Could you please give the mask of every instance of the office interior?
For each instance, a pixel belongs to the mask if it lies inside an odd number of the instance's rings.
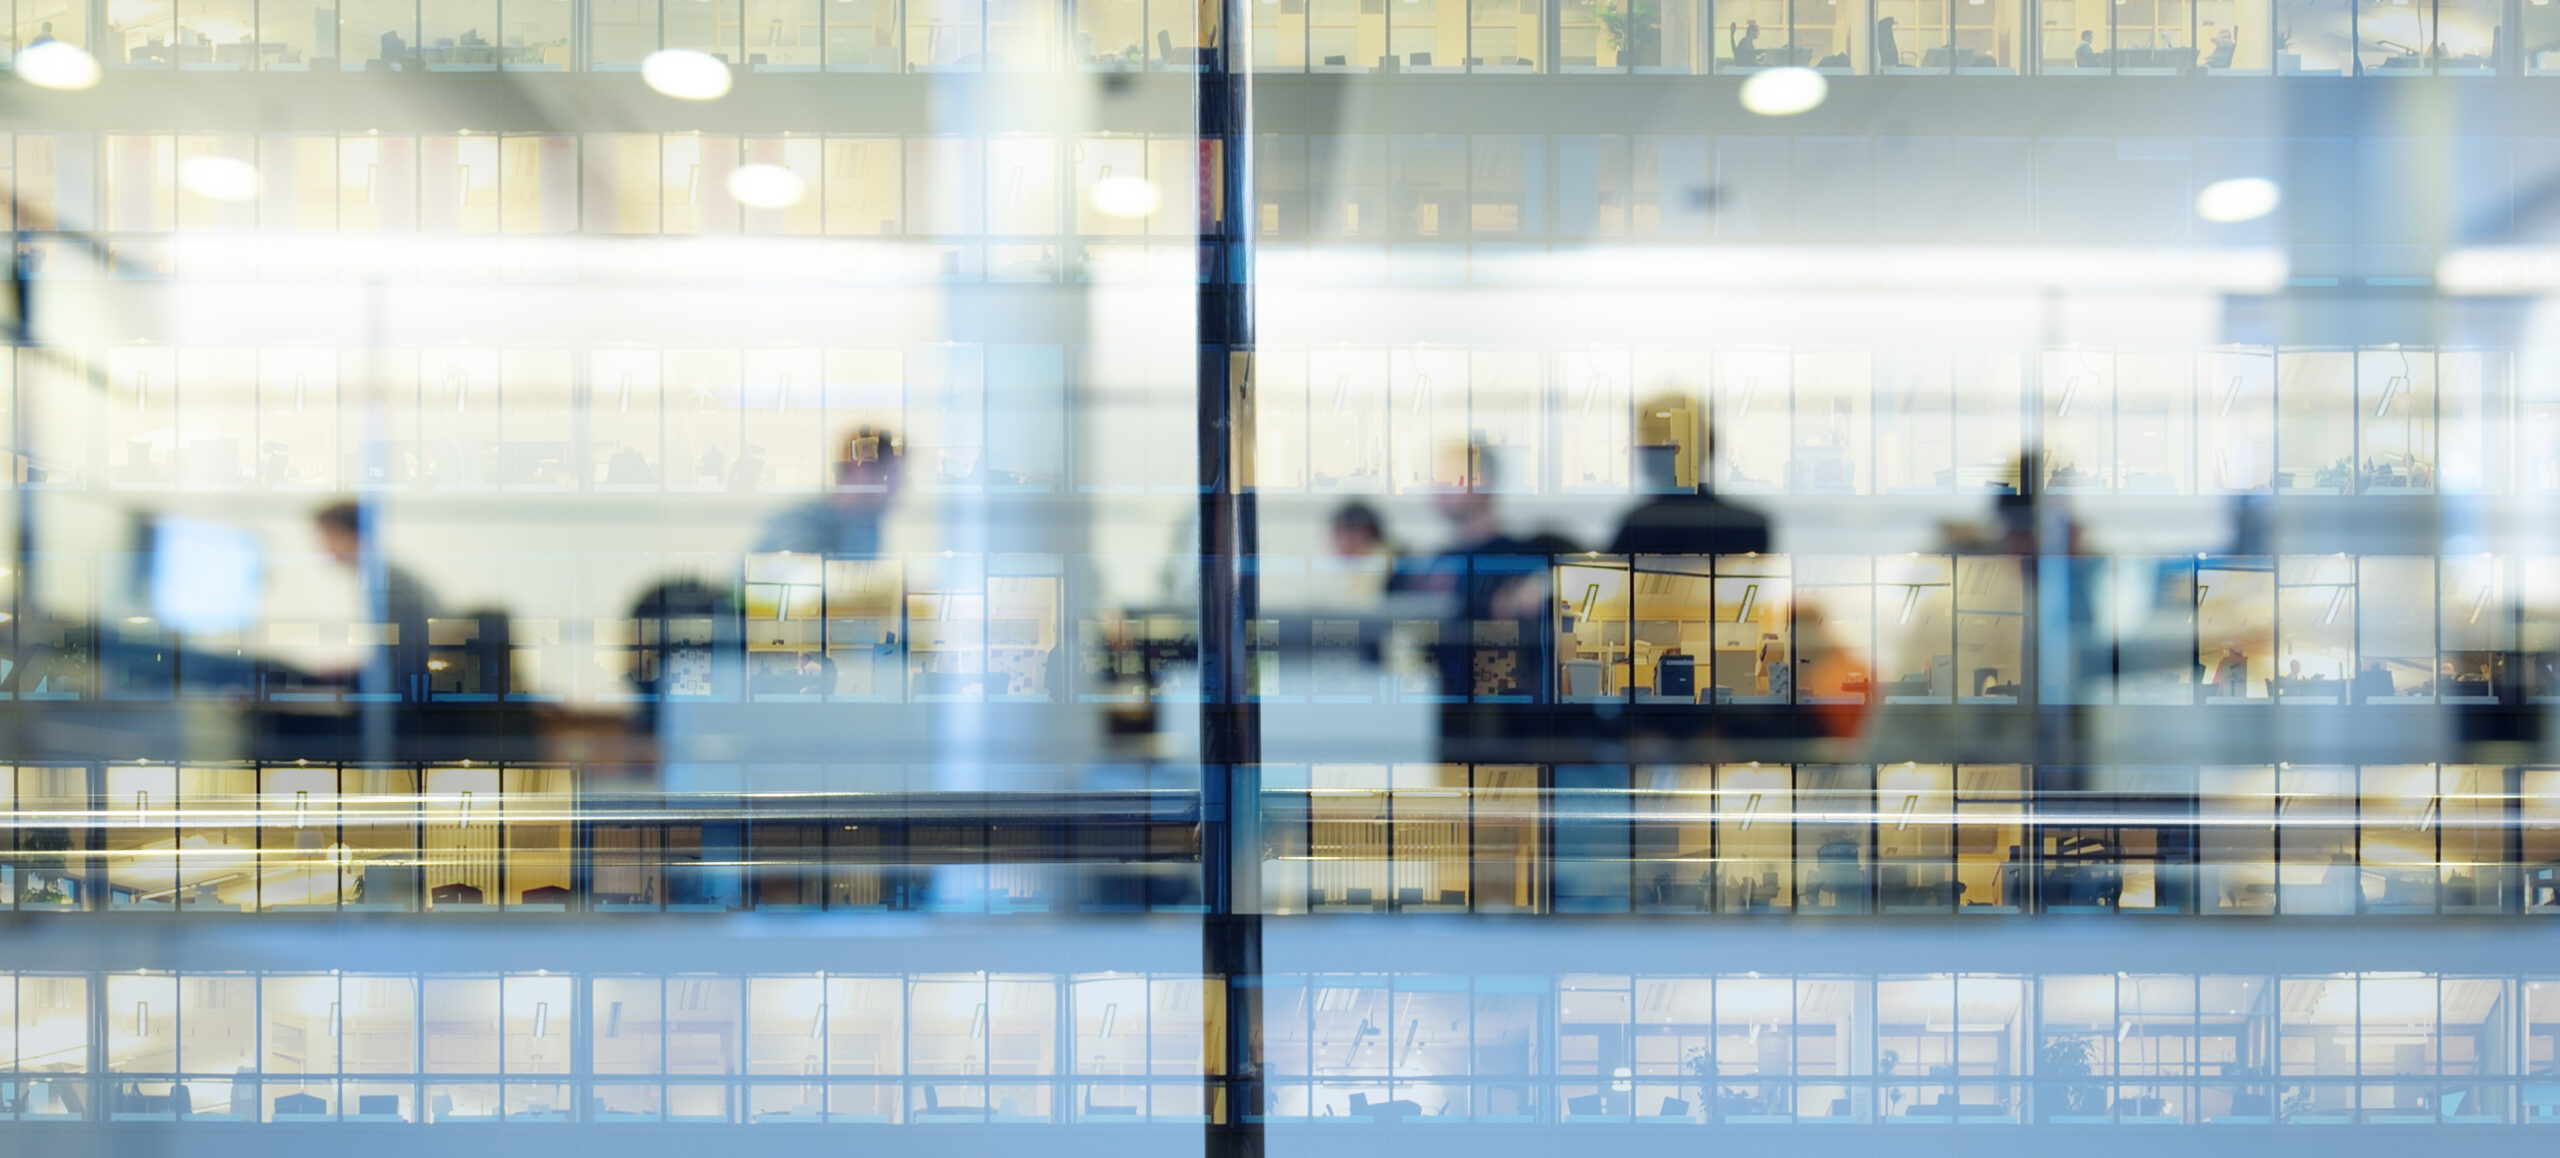
[[[1253,907],[1274,916],[1380,913],[1888,916],[2543,916],[2560,911],[2560,770],[2487,764],[2116,766],[1946,763],[1790,764],[1751,762],[1658,765],[1270,764],[1247,769],[1260,815]],[[1205,910],[1203,775],[1174,766],[1008,766],[957,792],[929,766],[332,766],[286,765],[18,766],[0,794],[25,821],[0,857],[0,903],[23,913],[430,914],[446,922],[483,915],[793,913],[1187,914]]]
[[[1931,1123],[1990,1131],[2101,1125],[2204,1126],[2419,1125],[2495,1146],[2496,1125],[2549,1122],[2554,980],[2534,973],[2383,970],[2310,975],[2163,971],[1932,971],[1607,972],[1274,972],[1255,1001],[1272,1060],[1242,1111],[1270,1124],[1576,1124],[1732,1125]],[[1200,1100],[1230,1031],[1221,976],[1159,971],[436,971],[13,972],[5,985],[13,1129],[55,1122],[542,1126],[571,1122],[869,1126],[1197,1124],[1219,1109]]]
[[[1852,0],[1822,5],[1761,0],[1676,0],[1636,6],[1589,0],[1526,0],[1505,6],[1458,0],[1257,0],[1241,16],[1252,28],[1251,68],[1271,72],[1435,74],[1707,74],[1800,65],[1843,75],[2396,76],[2534,75],[2546,71],[2550,20],[2527,0],[2319,3],[2308,0],[2040,0]],[[11,20],[11,52],[46,36],[86,47],[114,69],[349,74],[626,71],[660,47],[701,51],[752,73],[1190,72],[1200,68],[1203,41],[1197,7],[1158,0],[1098,0],[1055,6],[996,0],[897,5],[855,0],[819,5],[773,0],[731,0],[718,4],[610,0],[581,9],[562,0],[304,3],[293,0],[120,0],[110,6],[19,0]]]
[[[2532,0],[1788,0],[1249,0],[1257,136],[1204,140],[1190,88],[1234,38],[1166,0],[268,3],[16,0],[7,35],[83,44],[107,69],[95,98],[34,94],[0,131],[32,322],[3,363],[12,459],[0,570],[0,1131],[36,1149],[271,1149],[280,1136],[413,1149],[469,1126],[492,1147],[1212,1149],[1251,1133],[1282,1147],[1860,1145],[2052,1150],[2165,1137],[2204,1150],[2404,1142],[2526,1154],[2560,1118],[2560,1004],[2533,947],[2560,902],[2560,779],[2541,726],[2560,699],[2560,551],[2536,520],[2560,482],[2539,284],[2466,282],[2478,259],[2536,242],[2548,150],[2532,102],[2553,26]],[[1760,549],[1613,550],[1631,510],[1709,498],[1769,521]],[[738,75],[726,104],[660,101],[636,73],[662,47],[711,53]],[[1784,65],[1826,74],[1832,103],[1792,121],[1743,110],[1739,82]],[[1212,360],[1197,299],[1250,285],[1256,341]],[[2198,193],[2252,175],[2284,187],[2262,219],[2207,220]],[[372,537],[338,559],[313,512],[352,498]],[[901,451],[895,489],[842,470],[862,438]],[[790,204],[749,204],[741,174],[796,180]],[[1469,555],[1479,510],[1514,549]],[[1203,180],[1246,150],[1253,189]],[[190,174],[254,171],[245,199]],[[1246,935],[1265,957],[1203,965]],[[804,517],[830,541],[776,545]],[[1362,506],[1383,536],[1336,534]]]

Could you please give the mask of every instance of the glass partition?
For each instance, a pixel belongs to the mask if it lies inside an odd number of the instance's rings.
[[[1789,461],[1790,489],[1802,494],[1866,494],[1874,490],[1872,449],[1874,379],[1869,358],[1863,354],[1807,353],[1795,355],[1793,445]]]
[[[1930,585],[1919,581],[1896,590],[1875,583],[1877,562],[1868,556],[1798,556],[1792,559],[1795,621],[1791,641],[1796,670],[1791,677],[1798,704],[1858,704],[1870,702],[1879,681],[1875,673],[1886,671],[1877,660],[1878,614],[1891,614],[1896,632],[1908,625],[1900,623],[1902,604],[1907,602],[1916,613]],[[1917,560],[1900,560],[1902,567],[1920,567]]]
[[[2032,880],[2028,859],[2031,843],[2027,770],[2015,765],[1969,764],[1956,767],[1954,844],[1956,893],[1961,912],[1996,915],[2024,912],[2031,903]]]
[[[2363,892],[2354,825],[2357,807],[2354,769],[2329,766],[2288,765],[2277,769],[2276,788],[2278,904],[2285,914],[2352,914],[2359,910]]]
[[[2438,604],[2435,583],[2437,568],[2433,559],[2367,556],[2358,560],[2356,594],[2361,657],[2354,679],[2354,696],[2363,703],[2427,703],[2452,690],[2436,667]]]
[[[2490,0],[2430,0],[2406,5],[2360,0],[2352,17],[2359,45],[2358,60],[2364,74],[2388,77],[2407,75],[2490,75],[2497,69],[2505,7]]]
[[[2199,489],[2214,493],[2252,493],[2267,490],[2276,472],[2276,358],[2264,351],[2237,349],[2211,352],[2199,358],[2196,405],[2200,431],[2198,474]]]
[[[2304,494],[2348,494],[2356,484],[2354,356],[2341,352],[2284,351],[2277,357],[2277,491]],[[2377,395],[2390,384],[2388,378],[2374,387]]]
[[[2382,351],[2365,351],[2358,355],[2359,492],[2369,494],[2425,494],[2436,490],[2437,461],[2436,448],[2437,391],[2434,356],[2393,349]]]
[[[2112,490],[2119,478],[2116,411],[2116,360],[2103,350],[2045,351],[2042,361],[2045,400],[2043,415],[2043,487],[2051,493],[2066,494]]]
[[[2441,911],[2483,913],[2512,911],[2519,872],[2506,853],[2508,817],[2514,813],[2519,798],[2510,787],[2510,772],[2498,767],[2448,764],[2441,766],[2439,780],[2438,904]]]
[[[2275,62],[2277,75],[2338,76],[2361,74],[2354,6],[2349,0],[2275,0]]]
[[[1874,884],[1889,883],[1898,891],[1883,895],[1884,903],[1911,902],[1906,888],[1913,872],[1927,873],[1926,863],[1913,864],[1912,840],[1885,841],[1873,825],[1880,793],[1877,770],[1861,765],[1804,766],[1798,770],[1799,821],[1796,826],[1798,911],[1806,913],[1864,913],[1877,903]],[[1895,785],[1916,790],[1921,786],[1908,782],[1925,779],[1903,770]],[[1881,861],[1889,846],[1903,864],[1887,865]]]
[[[1959,680],[1972,680],[1976,671],[1958,672],[1958,653],[1953,637],[1957,618],[1956,570],[1948,556],[1880,556],[1875,563],[1876,674],[1884,703],[1943,703],[1961,694]]]
[[[2281,670],[2277,664],[2277,579],[2271,559],[2212,558],[2198,562],[2195,577],[2197,666],[2208,702],[2237,702],[2271,695],[2271,679]],[[2320,594],[2307,588],[2297,594],[2297,600],[2316,601]],[[2304,609],[2326,619],[2326,604],[2314,608],[2307,603]],[[2332,586],[2329,595],[2341,589]]]
[[[2277,904],[2276,821],[2281,806],[2275,767],[2210,767],[2199,769],[2198,832],[2200,872],[2199,909],[2208,913],[2273,913]]]
[[[1794,841],[1790,817],[1795,812],[1793,768],[1756,764],[1719,766],[1716,779],[1715,822],[1716,875],[1714,893],[1718,911],[1732,913],[1787,911],[1794,905],[1794,874],[1789,870]]]
[[[1965,890],[1955,873],[1952,817],[1955,812],[1955,770],[1949,765],[1921,765],[1908,762],[1876,768],[1875,793],[1877,888],[1879,910],[1886,912],[1948,912],[1962,903]]]
[[[2525,912],[2541,914],[2560,912],[2560,769],[2533,766],[2518,772],[2518,871],[2522,879],[2522,896]]]
[[[2278,646],[2273,684],[2277,696],[2292,703],[2335,704],[2347,702],[2347,685],[2357,671],[2356,611],[2357,595],[2352,559],[2342,556],[2282,556],[2276,561]],[[2420,607],[2430,601],[2420,594]]]

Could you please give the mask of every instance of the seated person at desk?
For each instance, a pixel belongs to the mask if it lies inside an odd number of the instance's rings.
[[[1749,21],[1747,28],[1736,35],[1735,26],[1729,23],[1728,34],[1732,66],[1751,67],[1760,64],[1761,52],[1757,42],[1760,31],[1757,21]]]
[[[2074,61],[2077,68],[2100,68],[2104,66],[2104,60],[2100,53],[2094,48],[2092,31],[2085,30],[2080,33],[2080,39],[2075,51]]]
[[[2205,62],[2205,67],[2212,69],[2224,69],[2232,67],[2236,49],[2236,34],[2234,30],[2226,28],[2214,34],[2212,51]]]

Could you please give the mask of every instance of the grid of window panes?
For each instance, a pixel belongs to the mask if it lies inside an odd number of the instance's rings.
[[[1252,68],[1262,72],[1388,73],[1400,76],[1542,74],[1743,74],[1786,65],[1845,76],[2478,76],[2543,74],[2553,20],[2531,3],[2469,0],[2250,3],[2246,0],[1847,0],[1819,5],[1768,0],[1670,0],[1642,5],[1593,0],[1256,0],[1246,7]],[[112,68],[207,72],[366,73],[627,71],[659,48],[703,51],[749,72],[1189,72],[1219,40],[1195,5],[1164,0],[1081,0],[1067,5],[1008,0],[837,0],[605,0],[582,7],[565,0],[350,0],[293,6],[269,0],[172,0],[118,5],[103,26],[65,0],[15,0],[6,51],[51,38],[85,46]]]
[[[2549,592],[2560,558],[2487,555],[2201,555],[2044,557],[1997,554],[1633,556],[1477,557],[1477,574],[1550,594],[1551,610],[1523,618],[1450,619],[1431,607],[1359,604],[1364,574],[1321,556],[1262,559],[1271,599],[1257,628],[1269,649],[1238,694],[1262,702],[1356,706],[1463,702],[1619,705],[1692,718],[1825,705],[1983,709],[2046,705],[2503,709],[2560,702],[2560,608],[2516,592]],[[307,584],[306,600],[253,627],[167,620],[126,552],[48,552],[21,581],[0,633],[21,648],[0,700],[484,703],[1119,703],[1198,695],[1174,678],[1199,645],[1194,611],[1117,603],[1105,575],[1123,565],[1110,556],[942,552],[857,556],[782,553],[487,550],[439,553],[433,573],[512,581],[510,611],[381,608],[358,581]],[[377,638],[392,643],[393,686],[371,693],[313,676],[312,657],[339,658]],[[668,575],[741,593],[692,613],[660,614],[645,602]],[[2037,591],[2097,607],[2083,616],[2037,605]],[[801,659],[824,659],[821,675],[799,673]]]
[[[0,975],[10,1124],[61,1121],[417,1124],[611,1122],[784,1124],[1089,1123],[1441,1119],[1490,1125],[1601,1121],[1712,1124],[1837,1123],[2259,1125],[2547,1125],[2556,1122],[2548,1073],[2560,1027],[2560,979],[2508,973],[1900,973],[1550,974],[1280,973],[1265,979],[1258,998],[1271,1061],[1245,1105],[1204,1099],[1228,1027],[1222,978],[1141,972],[619,974],[528,972],[23,972]]]
[[[2560,913],[2560,769],[2486,764],[2095,766],[1947,763],[1809,764],[1742,763],[1641,765],[1269,764],[1238,771],[1259,790],[1258,907],[1268,913],[1855,914],[2372,915]],[[768,912],[1122,913],[1203,911],[1201,776],[1168,766],[999,767],[969,792],[938,785],[932,767],[690,765],[658,775],[631,767],[287,765],[17,766],[0,786],[17,826],[0,855],[0,898],[22,912],[562,914]]]
[[[2239,138],[2178,134],[1814,134],[1663,132],[1641,125],[1574,132],[1317,132],[1278,113],[1255,140],[1254,228],[1269,245],[1256,281],[1266,285],[1392,282],[1379,255],[1303,243],[1348,240],[1501,244],[1544,238],[1928,243],[2277,245],[2288,218],[2381,246],[2352,258],[2367,276],[2434,276],[2437,248],[2479,220],[2505,221],[2545,162],[2538,140],[2490,131],[2452,143],[2303,137],[2286,128]],[[1086,280],[1164,260],[1189,277],[1188,260],[1146,255],[1189,245],[1199,221],[1197,138],[1105,125],[1088,132],[925,133],[521,132],[462,127],[431,133],[96,132],[18,128],[0,139],[18,227],[36,234],[38,276],[64,276],[91,259],[42,233],[59,228],[109,234],[130,274],[159,271],[233,279],[320,276],[369,256],[365,248],[304,253],[275,235],[702,235],[1020,239],[1023,247],[869,270],[919,280]],[[2197,191],[2220,180],[2300,172],[2276,217],[2238,225],[2198,222],[2192,212]],[[1665,268],[1460,266],[1431,275],[1507,285],[1665,275]],[[730,175],[747,165],[776,166],[799,178],[806,194],[787,208],[744,207],[729,190]],[[190,162],[210,158],[253,163],[261,176],[256,196],[228,201],[179,179]],[[257,249],[169,253],[138,245],[164,234],[260,235]],[[2459,217],[2410,173],[2444,165],[2488,175],[2463,191]],[[1097,185],[1136,176],[1157,189],[1148,207],[1097,200]],[[2126,257],[2082,254],[2050,271],[2108,276]],[[1093,255],[1070,262],[1034,243],[1064,235],[1086,238]],[[2139,363],[2106,367],[2108,380],[2153,375]],[[807,258],[842,277],[851,257]],[[627,263],[587,274],[629,276]],[[457,262],[444,275],[484,272]]]

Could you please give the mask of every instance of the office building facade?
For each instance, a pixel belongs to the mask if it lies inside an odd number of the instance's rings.
[[[2551,315],[2560,21],[2534,0],[1305,0],[17,2],[0,121],[17,271],[1,391],[14,463],[0,526],[0,1149],[73,1154],[368,1150],[1167,1153],[2130,1149],[2548,1152],[2560,1130],[2560,563],[2560,330]]]

